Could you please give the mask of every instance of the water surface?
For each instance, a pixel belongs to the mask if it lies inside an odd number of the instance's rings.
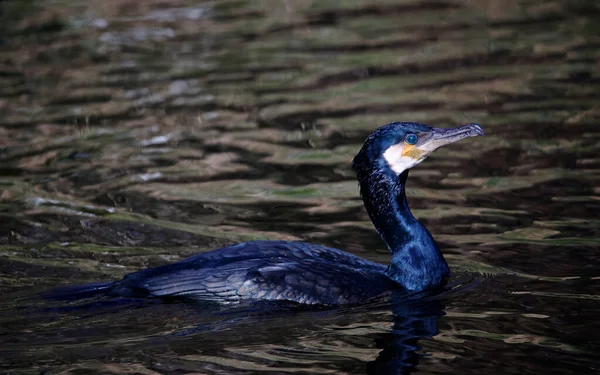
[[[599,7],[595,1],[490,0],[316,1],[113,1],[105,2],[61,1],[3,1],[0,6],[0,273],[0,372],[81,374],[94,373],[188,374],[197,373],[379,373],[417,370],[426,374],[482,373],[581,374],[598,372],[600,293],[600,204]],[[436,237],[454,272],[452,283],[463,286],[434,301],[401,307],[381,300],[362,307],[309,311],[240,308],[229,311],[179,304],[127,304],[62,311],[19,308],[30,303],[41,309],[51,306],[24,297],[55,286],[120,278],[127,273],[239,241],[255,239],[302,239],[342,249],[385,264],[390,258],[363,209],[350,163],[366,136],[379,125],[404,119],[444,127],[473,122],[483,124],[487,136],[463,141],[438,151],[411,172],[407,192],[412,210]]]

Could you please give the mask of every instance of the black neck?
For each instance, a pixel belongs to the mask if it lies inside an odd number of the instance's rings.
[[[447,264],[428,230],[414,218],[408,206],[405,193],[405,186],[408,175],[408,169],[398,176],[390,170],[376,170],[359,176],[360,189],[366,209],[375,227],[392,253],[392,258],[387,271],[388,276],[408,289],[418,291],[440,285],[449,273]]]

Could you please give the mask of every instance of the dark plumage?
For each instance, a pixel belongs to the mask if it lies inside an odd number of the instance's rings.
[[[222,303],[235,303],[244,300],[284,300],[307,304],[337,305],[358,303],[392,290],[421,291],[442,285],[449,274],[449,268],[431,235],[413,216],[408,207],[405,194],[405,185],[408,175],[408,169],[422,161],[437,148],[466,137],[484,135],[481,127],[475,123],[452,129],[438,129],[417,123],[397,122],[380,127],[369,136],[353,162],[365,207],[376,229],[392,253],[390,264],[386,266],[369,261],[343,251],[311,243],[278,241],[255,241],[238,244],[194,256],[178,262],[144,270],[127,275],[121,281],[71,287],[49,292],[47,298],[78,298],[101,294],[125,297],[184,297],[202,301],[212,301]]]

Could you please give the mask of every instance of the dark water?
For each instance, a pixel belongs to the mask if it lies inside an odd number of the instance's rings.
[[[599,373],[600,255],[600,8],[597,1],[488,0],[318,1],[298,0],[216,1],[4,1],[0,3],[0,288],[0,373],[120,374],[375,373],[400,373],[414,365],[424,374],[588,374]],[[257,309],[207,310],[185,304],[131,304],[82,308],[71,311],[43,310],[51,305],[24,299],[30,294],[56,286],[119,278],[126,273],[238,241],[253,239],[302,239],[336,247],[387,264],[388,254],[365,214],[349,163],[368,133],[378,126],[398,120],[418,121],[441,127],[478,121],[487,135],[441,149],[410,173],[408,191],[410,206],[436,237],[455,273],[451,282],[459,286],[438,300],[395,306],[382,300],[366,306],[319,311]],[[35,309],[18,308],[33,303]]]

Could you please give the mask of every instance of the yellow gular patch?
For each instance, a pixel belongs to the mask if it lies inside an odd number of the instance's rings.
[[[410,159],[420,160],[422,153],[423,155],[423,151],[422,151],[413,145],[411,145],[405,144],[403,149],[402,152],[402,156],[412,158]]]

